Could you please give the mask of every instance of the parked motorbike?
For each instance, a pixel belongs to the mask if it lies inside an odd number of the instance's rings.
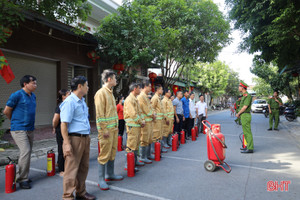
[[[295,110],[295,106],[292,105],[287,107],[286,108],[284,112],[284,114],[287,120],[291,122],[292,121],[293,121],[297,118]]]
[[[265,106],[263,106],[263,111],[262,111],[265,117],[268,118],[269,116],[269,110],[267,105]]]

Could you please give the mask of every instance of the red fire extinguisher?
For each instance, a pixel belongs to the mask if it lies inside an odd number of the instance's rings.
[[[242,132],[239,137],[240,137],[241,142],[242,144],[242,148],[246,148],[247,147],[247,143],[244,136],[243,132]]]
[[[161,150],[161,146],[160,142],[156,142],[155,145],[155,161],[160,161],[161,159],[161,154],[160,156]]]
[[[127,152],[127,176],[130,177],[134,177],[135,175],[135,157],[133,152],[129,152],[128,154]]]
[[[195,126],[196,137],[199,137],[199,131],[198,126]]]
[[[196,133],[194,128],[191,129],[192,141],[196,141]]]
[[[16,175],[16,166],[14,162],[8,157],[7,158],[9,159],[9,163],[5,168],[5,193],[12,193],[16,191],[16,181],[15,183]]]
[[[122,136],[118,136],[118,151],[123,151],[122,144]]]
[[[47,176],[54,176],[55,174],[55,154],[53,150],[54,149],[52,149],[48,151],[47,154]]]
[[[172,137],[172,151],[177,151],[178,139],[178,135],[176,134],[175,133]]]
[[[183,129],[181,132],[181,144],[185,144],[185,133]]]

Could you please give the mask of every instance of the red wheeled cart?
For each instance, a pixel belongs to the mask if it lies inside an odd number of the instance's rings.
[[[220,124],[211,124],[206,120],[202,122],[207,131],[206,130],[207,140],[207,148],[208,158],[209,160],[204,163],[204,166],[206,170],[211,172],[215,171],[216,167],[221,167],[225,172],[230,173],[231,171],[231,167],[224,161],[225,159],[225,148],[227,148],[226,144],[225,143],[225,139],[224,135],[220,132]],[[223,164],[225,164],[228,168],[228,170],[224,168]]]

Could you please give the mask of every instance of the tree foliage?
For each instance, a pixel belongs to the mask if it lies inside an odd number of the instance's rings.
[[[261,98],[262,97],[266,97],[270,96],[273,92],[273,90],[268,82],[265,81],[265,79],[259,77],[255,77],[254,76],[253,81],[255,85],[253,88],[253,89],[255,92],[257,97]]]
[[[256,61],[251,69],[251,72],[260,78],[261,78],[267,83],[266,87],[268,87],[268,83],[269,84],[272,90],[277,90],[288,97],[291,101],[293,99],[293,95],[298,91],[296,89],[297,85],[297,81],[289,74],[283,73],[285,74],[281,74],[278,72],[278,68],[279,67],[274,64],[265,64],[264,62],[260,62]],[[261,87],[263,86],[259,86],[257,87]],[[273,93],[271,91],[271,93],[269,95]]]
[[[125,1],[122,6],[118,9],[119,13],[107,17],[103,20],[96,34],[100,44],[100,53],[108,57],[112,63],[121,62],[126,63],[127,67],[141,64],[143,67],[150,66],[153,62],[161,67],[165,84],[172,84],[175,80],[179,68],[199,61],[206,62],[210,62],[214,60],[221,48],[229,42],[229,36],[230,28],[228,23],[216,5],[210,0],[197,1],[193,0],[188,1],[182,0],[154,0],[150,1],[144,0],[134,0],[133,2]]]
[[[236,93],[231,91],[236,90],[237,90],[237,85],[234,83],[238,82],[238,78],[237,73],[230,69],[229,66],[224,63],[220,61],[217,61],[213,63],[197,63],[194,67],[193,75],[190,77],[196,81],[198,85],[201,89],[203,93],[209,92],[213,98],[218,97],[219,97],[229,92],[234,95]]]
[[[220,61],[217,61],[211,64],[207,63],[198,63],[194,65],[188,65],[189,70],[183,70],[183,72],[181,67],[178,71],[182,74],[180,78],[189,83],[196,82],[198,87],[200,88],[202,93],[206,93],[207,92],[211,94],[214,98],[218,97],[223,96],[227,99],[230,97],[235,97],[239,95],[238,88],[239,81],[239,77],[238,73],[233,70],[226,64]]]
[[[50,20],[58,20],[66,24],[71,24],[75,22],[79,19],[85,22],[92,9],[86,0],[0,0],[0,19],[1,23],[0,28],[0,44],[5,43],[7,39],[10,35],[7,32],[18,26],[20,21],[24,19],[26,11],[39,13],[44,16]]]
[[[250,53],[261,53],[258,57],[267,63],[274,62],[278,65],[279,69],[281,69],[285,66],[294,66],[300,59],[300,0],[263,0],[265,1],[257,0],[246,1],[244,0],[226,0],[227,4],[231,7],[230,16],[235,21],[235,28],[244,32],[245,36],[241,45],[241,49],[246,50]]]

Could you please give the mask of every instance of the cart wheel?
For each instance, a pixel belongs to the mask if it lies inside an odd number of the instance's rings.
[[[216,166],[214,162],[210,160],[209,160],[205,162],[204,165],[205,169],[210,172],[213,172],[216,168]]]

